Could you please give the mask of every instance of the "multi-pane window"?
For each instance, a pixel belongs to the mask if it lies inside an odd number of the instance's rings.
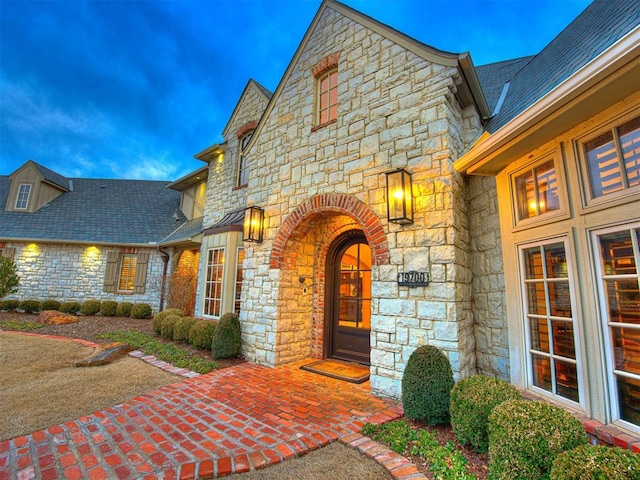
[[[555,395],[577,402],[579,401],[579,380],[576,350],[575,314],[572,305],[572,287],[569,277],[566,251],[564,242],[539,245],[521,250],[523,266],[522,275],[526,331],[528,340],[528,354],[531,384]]]
[[[124,254],[121,258],[120,272],[119,276],[118,289],[120,291],[132,291],[134,290],[137,262],[137,255],[133,254]]]
[[[237,186],[243,186],[248,184],[248,172],[247,159],[245,153],[246,148],[254,132],[249,132],[240,139],[240,150],[238,168],[238,179]]]
[[[29,195],[30,197],[31,185],[29,184],[20,184],[18,192],[16,199],[15,208],[18,209],[26,209],[28,205]]]
[[[205,290],[204,307],[204,314],[218,317],[221,313],[223,286],[224,254],[224,248],[213,248],[208,250],[207,256]]]
[[[318,105],[317,109],[318,113],[318,124],[322,125],[337,119],[338,76],[337,69],[333,69],[322,76],[318,80]]]
[[[239,247],[237,252],[236,275],[235,284],[234,307],[234,311],[236,314],[240,314],[241,302],[241,296],[243,276],[242,264],[244,259],[244,248]]]
[[[552,159],[514,177],[516,200],[518,219],[522,220],[542,215],[548,212],[560,210],[560,205],[558,187],[558,179],[553,159]]]
[[[584,150],[589,176],[592,197],[596,198],[640,185],[640,116],[629,121],[600,135],[584,144]]]
[[[640,279],[638,266],[640,262],[640,225],[636,227],[597,235],[597,241],[599,252],[599,266],[603,316],[607,327],[610,361],[610,378],[615,398],[613,407],[617,412],[618,418],[640,426]]]

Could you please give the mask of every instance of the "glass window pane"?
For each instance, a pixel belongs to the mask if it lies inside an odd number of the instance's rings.
[[[547,285],[549,286],[550,315],[558,317],[571,317],[572,315],[570,292],[568,281],[564,281],[560,282],[551,282]]]
[[[612,333],[614,360],[615,369],[640,375],[640,330],[628,328],[622,328],[614,326],[610,329]]]
[[[553,335],[554,353],[555,355],[559,355],[568,358],[575,359],[574,332],[572,322],[562,321],[553,321],[552,324]]]
[[[556,244],[550,245],[544,247],[547,272],[548,278],[567,278],[568,273],[567,268],[567,262],[564,244],[560,243]]]
[[[543,278],[542,262],[542,258],[541,253],[539,248],[534,248],[525,250],[525,257],[526,279],[539,279]]]
[[[329,104],[331,105],[335,105],[337,102],[337,90],[336,88],[329,90]]]
[[[322,93],[328,91],[329,87],[329,76],[325,76],[321,81],[320,84],[320,92]]]
[[[618,132],[629,188],[640,184],[640,117],[637,117],[618,128]]]
[[[547,315],[545,285],[543,282],[527,283],[527,306],[529,314],[540,315]]]
[[[585,155],[587,160],[593,197],[597,197],[615,192],[623,188],[621,175],[620,166],[613,136],[611,132],[607,132],[585,144]]]
[[[619,394],[619,406],[620,418],[640,426],[640,381],[638,380],[617,376],[617,386]]]
[[[636,269],[635,260],[630,232],[626,229],[625,231],[617,232],[600,236],[601,253],[603,264],[603,271],[606,276],[615,275],[636,274]]]
[[[532,370],[533,378],[533,385],[534,385],[550,392],[552,391],[551,369],[550,360],[549,358],[533,354],[532,356],[533,372]]]
[[[538,188],[538,205],[540,213],[541,214],[559,209],[559,202],[557,177],[553,161],[549,161],[535,169]]]
[[[515,185],[519,219],[524,219],[533,217],[537,215],[537,207],[535,197],[535,193],[533,171],[529,171],[515,178]]]
[[[330,107],[329,112],[329,120],[333,120],[337,119],[337,105],[334,105]]]
[[[607,296],[608,309],[610,322],[615,322],[636,324],[640,324],[640,289],[638,285],[638,280],[633,278],[625,280],[606,280],[605,285]]]
[[[549,339],[548,324],[546,319],[530,318],[530,326],[531,348],[543,352],[549,352]]]
[[[578,402],[579,400],[576,365],[571,363],[564,362],[556,360],[555,362],[555,370],[557,393],[562,396],[571,400]]]

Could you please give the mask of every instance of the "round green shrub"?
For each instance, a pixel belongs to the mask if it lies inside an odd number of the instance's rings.
[[[0,311],[4,312],[5,310],[6,312],[6,305],[4,300],[0,300]]]
[[[19,306],[21,301],[17,300],[5,300],[4,303],[4,310],[7,311],[12,311],[16,310]]]
[[[188,343],[189,339],[189,334],[190,330],[197,320],[192,317],[183,317],[176,322],[174,326],[173,336],[173,340],[179,342]]]
[[[601,445],[582,445],[572,450],[566,451],[557,456],[553,463],[550,474],[550,480],[635,480],[640,479],[640,455],[620,448]]]
[[[130,317],[133,304],[129,302],[121,302],[117,304],[116,311],[116,316],[121,317]]]
[[[60,311],[61,304],[62,303],[56,300],[49,299],[42,302],[41,301],[40,307],[40,311],[51,310]]]
[[[133,318],[140,319],[144,319],[152,317],[152,310],[149,304],[143,303],[134,304],[129,315]]]
[[[521,400],[508,400],[494,408],[490,414],[488,423],[489,439],[489,463],[488,468],[489,478],[496,480],[519,479],[549,479],[553,461],[561,453],[587,443],[586,433],[580,421],[562,408],[542,402]]]
[[[80,311],[81,307],[80,303],[76,302],[63,302],[60,306],[59,311],[63,313],[76,314]]]
[[[435,347],[430,345],[425,345],[417,348],[409,357],[402,379],[402,399],[405,416],[411,419],[421,421],[431,425],[446,424],[449,420],[450,391],[454,385],[453,374],[449,361],[445,354]]]
[[[37,300],[31,299],[27,299],[29,300],[24,300],[20,302],[18,308],[24,311],[24,313],[36,313],[40,312],[40,306],[41,302]]]
[[[96,315],[100,310],[100,300],[87,300],[82,303],[80,310],[80,313],[84,315]]]
[[[191,328],[189,332],[189,343],[197,348],[207,350],[211,348],[214,334],[217,327],[217,323],[213,321],[203,320],[197,320],[195,324]]]
[[[458,440],[462,445],[470,445],[473,450],[480,453],[486,453],[488,449],[488,417],[494,407],[507,400],[521,399],[521,394],[513,385],[492,377],[481,375],[474,375],[459,381],[452,389],[450,393],[450,417],[451,425]]]
[[[163,318],[160,323],[160,334],[162,338],[169,340],[173,340],[174,325],[181,317],[174,315],[168,315]]]
[[[118,303],[115,301],[107,300],[100,302],[100,314],[104,316],[108,316],[111,317],[116,315],[117,307]]]
[[[226,358],[233,358],[238,357],[241,353],[241,326],[237,315],[233,313],[226,313],[220,319],[214,333],[212,340],[212,356],[214,360]]]
[[[152,326],[154,333],[159,335],[161,332],[161,328],[162,322],[166,317],[174,315],[180,317],[184,317],[184,314],[182,310],[177,308],[170,308],[160,312],[153,317]]]

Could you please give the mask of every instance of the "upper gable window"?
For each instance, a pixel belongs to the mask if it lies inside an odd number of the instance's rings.
[[[28,202],[31,190],[31,184],[20,184],[18,192],[16,198],[15,209],[26,209],[28,205]]]
[[[316,94],[315,105],[316,117],[315,122],[317,128],[321,126],[337,121],[338,93],[338,64],[341,52],[337,52],[329,55],[312,67],[312,73],[316,81]]]
[[[599,135],[583,144],[583,148],[588,175],[591,198],[596,198],[622,191],[640,185],[640,117],[636,117]]]
[[[245,152],[247,146],[253,135],[253,130],[243,136],[240,140],[240,147],[238,169],[237,186],[240,187],[244,186],[248,184],[248,171],[247,158]]]
[[[521,221],[542,216],[543,215],[560,210],[560,200],[558,176],[554,159],[550,159],[518,172],[512,177],[516,208],[517,221]]]

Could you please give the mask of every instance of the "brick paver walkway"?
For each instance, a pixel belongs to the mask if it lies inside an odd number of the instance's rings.
[[[399,417],[402,412],[401,406],[391,401],[377,398],[370,394],[368,384],[356,385],[331,379],[299,370],[301,363],[273,368],[246,363],[176,383],[90,415],[10,440],[0,441],[0,480],[41,478],[45,479],[104,479],[209,478],[262,467],[314,449],[342,437],[355,444],[359,442],[357,433],[364,422],[379,423]]]

